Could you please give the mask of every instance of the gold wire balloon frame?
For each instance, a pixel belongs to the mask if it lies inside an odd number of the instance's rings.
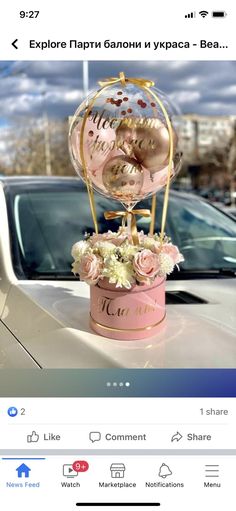
[[[80,154],[83,170],[84,179],[87,187],[88,194],[92,217],[96,234],[98,234],[98,226],[93,187],[88,175],[87,166],[84,151],[84,135],[85,127],[89,114],[97,99],[103,92],[116,84],[120,83],[124,86],[130,83],[140,88],[153,97],[159,106],[165,118],[169,136],[169,156],[167,176],[167,180],[164,197],[162,213],[160,238],[162,244],[164,237],[168,206],[170,186],[172,166],[174,147],[172,125],[166,109],[158,94],[151,89],[155,84],[152,81],[139,78],[127,78],[123,72],[121,72],[118,77],[114,77],[108,78],[100,82],[98,82],[101,88],[97,91],[87,106],[83,119],[81,127],[80,144]],[[128,221],[130,214],[130,224],[132,227],[132,238],[135,244],[137,240],[137,232],[135,219],[134,215],[138,214],[142,214],[142,211],[146,211],[145,216],[148,216],[147,210],[134,210],[127,212],[115,212],[117,213],[121,213],[112,217],[114,218],[120,215]],[[151,214],[151,219],[149,232],[152,236],[154,233],[156,210],[156,192],[152,197],[152,206],[150,216]],[[112,219],[111,215],[107,217]]]

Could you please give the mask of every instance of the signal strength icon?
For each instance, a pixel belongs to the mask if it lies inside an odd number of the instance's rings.
[[[203,10],[198,13],[204,18],[209,14],[208,11]]]
[[[186,13],[185,18],[195,18],[196,16],[196,12],[192,12],[187,14]]]

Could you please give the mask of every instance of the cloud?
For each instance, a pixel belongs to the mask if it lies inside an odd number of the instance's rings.
[[[230,61],[138,61],[126,62],[120,61],[112,62],[98,61],[89,63],[89,85],[91,90],[97,88],[97,82],[107,76],[117,76],[121,70],[128,76],[146,77],[152,79],[158,88],[166,92],[174,101],[179,103],[182,111],[186,113],[193,112],[208,115],[236,115],[236,61]],[[70,61],[46,61],[24,62],[0,62],[0,109],[1,113],[0,124],[12,122],[10,118],[18,116],[41,117],[45,109],[51,118],[64,118],[73,114],[83,97],[82,62]]]
[[[231,98],[235,100],[236,100],[236,85],[231,85],[229,86],[223,87],[219,92],[219,97],[224,98]]]
[[[181,107],[182,105],[186,106],[189,104],[195,103],[196,102],[197,104],[201,97],[201,95],[199,91],[184,90],[182,91],[175,92],[169,95],[171,96],[172,101],[176,101]]]

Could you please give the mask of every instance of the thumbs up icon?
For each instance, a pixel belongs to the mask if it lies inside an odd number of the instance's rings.
[[[35,432],[37,431],[32,431],[32,434],[28,435],[27,436],[27,442],[30,443],[37,443],[39,440],[39,435]]]

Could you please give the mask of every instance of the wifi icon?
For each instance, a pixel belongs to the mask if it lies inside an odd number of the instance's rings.
[[[203,10],[198,13],[204,18],[209,14],[208,11]]]

